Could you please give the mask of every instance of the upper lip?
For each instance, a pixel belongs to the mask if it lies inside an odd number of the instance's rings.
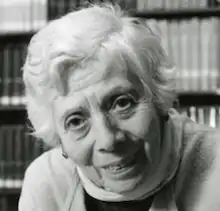
[[[115,161],[112,162],[104,165],[100,166],[100,168],[105,168],[103,169],[112,167],[116,166],[123,165],[129,162],[133,159],[136,154],[136,152],[134,153],[131,155],[130,155],[125,158]]]
[[[128,158],[127,159],[123,159],[119,161],[115,161],[110,163],[111,164],[107,164],[101,167],[102,168],[108,168],[121,165],[125,164]]]

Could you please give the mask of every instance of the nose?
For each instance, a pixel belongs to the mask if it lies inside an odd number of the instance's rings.
[[[125,135],[124,133],[113,120],[113,119],[109,117],[104,115],[100,115],[100,116],[96,118],[96,120],[94,124],[95,129],[95,135],[96,147],[99,151],[104,152],[114,152],[119,144],[125,141]]]

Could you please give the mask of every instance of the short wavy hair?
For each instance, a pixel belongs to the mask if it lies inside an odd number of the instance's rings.
[[[26,93],[26,103],[28,116],[33,126],[34,130],[33,134],[37,137],[42,139],[48,145],[53,147],[59,144],[59,137],[56,131],[53,118],[52,104],[55,98],[68,92],[66,84],[71,73],[74,69],[87,67],[93,64],[100,65],[108,60],[109,55],[119,54],[122,62],[132,73],[136,74],[145,87],[150,91],[153,101],[162,114],[167,113],[168,109],[172,107],[175,97],[173,67],[161,44],[161,39],[159,31],[155,24],[152,24],[152,20],[147,20],[131,17],[118,6],[109,4],[99,5],[95,4],[77,11],[71,12],[60,18],[50,22],[42,29],[33,36],[29,44],[26,60],[23,69],[23,77]],[[105,51],[100,50],[105,48]]]

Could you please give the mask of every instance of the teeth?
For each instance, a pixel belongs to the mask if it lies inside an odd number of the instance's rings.
[[[120,165],[110,166],[105,169],[107,169],[112,171],[116,171],[126,167],[133,161],[134,156],[133,155],[129,161],[125,163]]]
[[[115,171],[120,169],[124,167],[124,165],[118,165],[114,166],[108,167],[109,170]]]
[[[119,165],[111,166],[106,169],[108,169],[112,171],[116,171],[121,169],[129,165],[133,159],[133,158],[127,163]]]

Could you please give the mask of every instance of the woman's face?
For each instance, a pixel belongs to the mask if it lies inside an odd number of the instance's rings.
[[[101,70],[87,69],[74,71],[69,82],[70,91],[67,96],[58,97],[54,103],[54,110],[56,126],[64,148],[69,157],[79,166],[86,176],[99,186],[115,192],[122,193],[131,190],[135,188],[148,177],[150,177],[159,156],[160,134],[158,117],[153,104],[150,100],[150,96],[145,92],[143,87],[135,75],[124,71],[119,68],[110,67],[106,70]]]

